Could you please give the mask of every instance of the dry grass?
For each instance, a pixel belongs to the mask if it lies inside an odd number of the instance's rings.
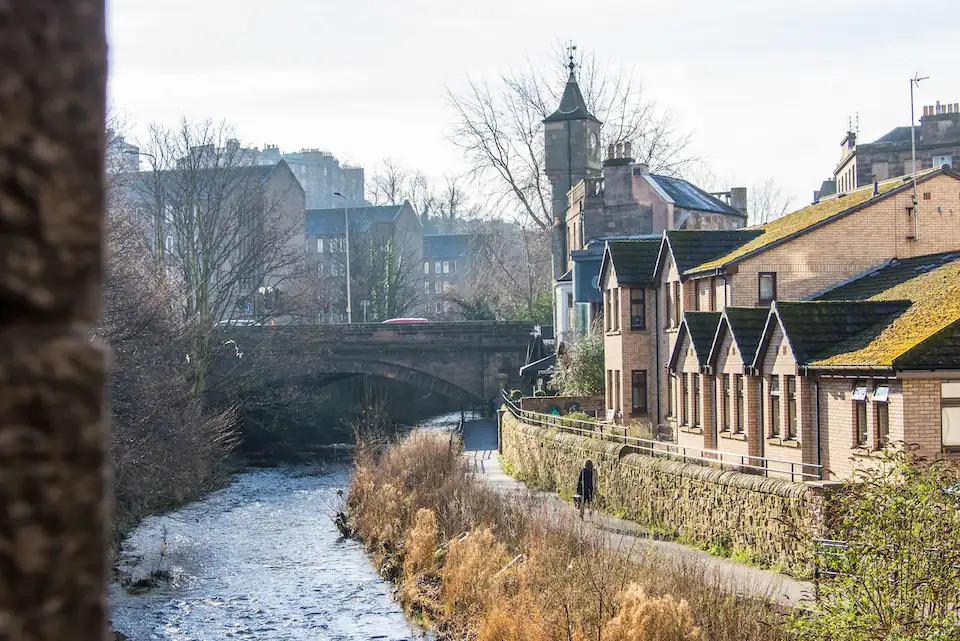
[[[580,523],[563,521],[528,499],[502,497],[475,481],[461,462],[459,443],[445,435],[414,433],[390,448],[360,447],[348,501],[351,527],[365,543],[386,576],[397,581],[403,605],[436,628],[441,638],[477,641],[681,641],[712,640],[772,641],[781,639],[777,611],[767,604],[731,595],[719,585],[704,580],[704,568],[667,561],[642,550],[617,550],[607,538],[584,531]]]

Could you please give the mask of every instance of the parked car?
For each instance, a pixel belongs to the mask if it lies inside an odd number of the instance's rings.
[[[394,318],[383,321],[383,324],[408,324],[427,323],[430,321],[426,318],[412,317],[402,317],[400,318]]]

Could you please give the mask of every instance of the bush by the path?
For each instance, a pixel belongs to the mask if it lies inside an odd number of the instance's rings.
[[[384,574],[398,583],[398,592],[407,610],[421,618],[444,638],[483,641],[685,641],[714,640],[770,641],[783,638],[776,624],[781,614],[770,605],[729,594],[722,587],[705,579],[703,568],[671,562],[640,550],[616,550],[605,540],[584,531],[579,522],[560,522],[556,514],[546,513],[534,501],[501,497],[474,480],[461,461],[459,443],[447,434],[415,433],[387,449],[359,446],[355,474],[348,499],[351,528],[365,543]]]

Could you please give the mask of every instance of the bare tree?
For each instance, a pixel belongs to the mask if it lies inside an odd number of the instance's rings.
[[[550,187],[544,172],[544,140],[542,120],[559,104],[566,78],[557,68],[545,69],[530,64],[525,70],[505,74],[494,86],[469,78],[464,92],[447,91],[448,102],[456,113],[457,121],[450,138],[465,154],[472,168],[471,175],[492,198],[494,208],[507,211],[543,230],[549,229],[552,224]],[[637,160],[647,163],[652,171],[674,175],[682,172],[692,159],[689,149],[690,135],[679,130],[672,116],[647,95],[635,75],[602,63],[592,53],[580,59],[579,83],[588,107],[605,124],[602,135],[604,145],[631,141]]]
[[[748,193],[748,220],[750,225],[764,224],[781,217],[789,212],[793,203],[793,198],[784,191],[782,187],[775,182],[773,178],[769,178],[753,186]]]
[[[153,171],[138,175],[132,189],[139,210],[163,237],[162,247],[155,247],[178,290],[177,295],[189,340],[188,356],[194,389],[203,391],[214,354],[213,332],[218,324],[242,316],[261,322],[287,316],[303,292],[291,290],[303,268],[302,192],[291,174],[286,180],[273,180],[271,173],[279,168],[253,166],[228,125],[213,122],[191,123],[184,120],[176,130],[152,125],[145,154],[152,159]]]
[[[529,223],[511,223],[496,221],[481,221],[474,225],[474,257],[469,296],[454,295],[449,299],[461,308],[465,314],[477,319],[491,316],[500,320],[524,319],[539,323],[549,323],[552,316],[551,271],[550,247],[543,231]]]
[[[480,214],[480,208],[473,203],[464,185],[464,178],[456,175],[446,175],[439,185],[433,182],[422,172],[401,167],[389,159],[385,159],[370,177],[367,188],[371,201],[378,205],[398,205],[406,201],[410,203],[416,213],[424,220],[432,218],[447,221],[458,219],[473,218]]]

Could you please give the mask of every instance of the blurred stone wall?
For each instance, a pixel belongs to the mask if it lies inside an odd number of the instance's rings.
[[[106,59],[103,0],[15,0],[0,3],[0,639],[27,641],[104,638],[106,617],[105,578],[106,489],[104,467],[105,421],[105,350],[91,342],[89,328],[100,312]]]

